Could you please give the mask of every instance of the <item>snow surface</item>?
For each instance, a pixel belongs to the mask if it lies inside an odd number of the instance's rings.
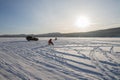
[[[0,38],[0,80],[120,80],[120,38],[58,38],[58,40],[53,40],[53,41],[55,45],[53,46],[49,46],[48,47],[47,42],[49,38],[39,38],[39,41],[27,41],[23,38]]]

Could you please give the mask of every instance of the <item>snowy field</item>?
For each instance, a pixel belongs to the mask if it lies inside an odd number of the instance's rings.
[[[49,38],[39,38],[39,41],[32,41],[28,42],[23,38],[0,38],[0,80],[120,80],[120,38],[58,38],[58,40],[53,40],[53,41],[55,45],[53,46],[49,46],[48,47],[47,42]]]

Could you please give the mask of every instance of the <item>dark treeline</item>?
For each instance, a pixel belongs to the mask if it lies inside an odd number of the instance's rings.
[[[120,27],[116,28],[109,29],[101,30],[100,30],[88,32],[84,32],[72,33],[56,33],[58,32],[54,33],[40,34],[35,35],[33,34],[21,34],[11,35],[7,34],[9,35],[0,35],[0,37],[25,37],[29,35],[31,35],[37,37],[120,37]]]

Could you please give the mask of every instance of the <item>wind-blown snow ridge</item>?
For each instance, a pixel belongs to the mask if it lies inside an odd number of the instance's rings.
[[[22,38],[1,38],[0,41],[0,80],[120,80],[120,39],[118,38],[110,38],[112,39],[104,38],[60,38],[56,41],[54,41],[55,45],[53,46],[48,46],[47,43],[48,38],[42,38],[38,41],[37,42],[31,41],[29,42]]]

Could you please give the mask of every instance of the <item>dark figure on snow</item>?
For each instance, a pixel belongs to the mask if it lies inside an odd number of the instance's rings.
[[[57,40],[57,37],[55,37],[55,40]]]
[[[50,40],[49,38],[48,45],[54,45],[51,38]]]

